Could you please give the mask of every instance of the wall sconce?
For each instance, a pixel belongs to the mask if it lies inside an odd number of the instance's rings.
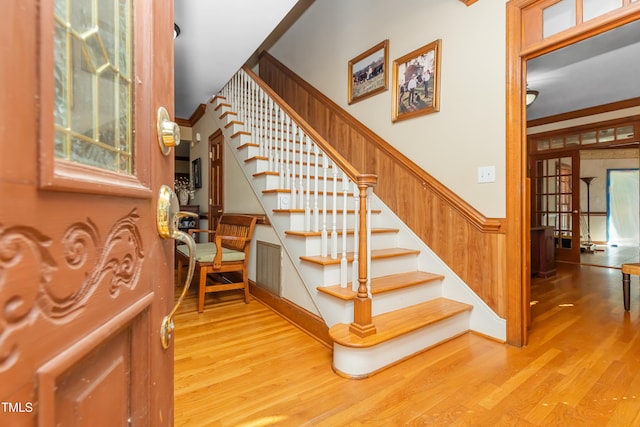
[[[526,98],[526,105],[527,107],[533,103],[535,101],[539,94],[539,91],[535,90],[529,90],[527,87]]]
[[[195,134],[195,138],[191,140],[191,148],[195,147],[196,144],[200,143],[201,139],[201,136],[199,132]]]

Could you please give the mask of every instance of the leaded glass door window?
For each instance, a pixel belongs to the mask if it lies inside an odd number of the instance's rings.
[[[107,1],[83,0],[56,0],[54,6],[55,19],[54,52],[55,96],[55,158],[129,175],[134,173],[133,108],[133,74],[132,7],[131,0]]]

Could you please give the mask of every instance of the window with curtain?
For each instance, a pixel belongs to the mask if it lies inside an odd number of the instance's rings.
[[[640,190],[640,178],[638,169],[624,170],[616,170],[608,169],[607,173],[608,225],[608,242],[620,246],[640,246],[640,202],[639,198]]]

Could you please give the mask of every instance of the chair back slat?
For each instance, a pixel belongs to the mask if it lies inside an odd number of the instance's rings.
[[[245,215],[231,215],[223,214],[218,223],[216,230],[216,235],[242,237],[246,239],[246,241],[230,240],[222,240],[222,246],[230,249],[247,252],[254,230],[257,219],[255,216]]]

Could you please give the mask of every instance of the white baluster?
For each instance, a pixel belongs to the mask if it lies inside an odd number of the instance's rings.
[[[267,100],[268,112],[266,117],[267,121],[267,136],[268,140],[267,145],[267,152],[268,166],[267,170],[271,172],[274,170],[273,157],[273,142],[274,144],[273,135],[273,104],[272,100],[269,96]]]
[[[256,98],[255,83],[253,80],[250,80],[250,91],[249,95],[250,101],[250,110],[251,116],[250,131],[252,135],[251,138],[251,142],[257,143],[257,139],[256,116],[256,103],[255,96]]]
[[[236,97],[238,102],[235,109],[237,118],[239,122],[243,122],[244,114],[243,106],[244,108],[244,103],[242,99],[243,93],[243,84],[242,74],[236,72],[238,83],[237,81],[237,86],[236,90],[237,94]]]
[[[280,143],[279,166],[278,170],[279,174],[279,183],[278,188],[281,189],[285,188],[285,164],[284,166],[286,145],[285,141],[286,129],[286,119],[285,121],[286,114],[281,108],[280,110],[279,118],[280,122]]]
[[[286,169],[285,174],[285,187],[287,190],[291,190],[291,167],[290,162],[291,158],[290,153],[291,145],[290,141],[291,135],[290,130],[291,122],[290,117],[286,114],[286,136],[285,134],[286,142],[286,160],[285,165]]]
[[[264,105],[265,95],[261,88],[258,87],[259,93],[258,111],[259,117],[259,127],[258,131],[259,135],[259,156],[265,157],[265,145],[266,143],[264,135],[265,117],[265,112]]]
[[[311,197],[311,159],[313,141],[307,136],[306,139],[307,142],[306,147],[307,152],[306,175],[306,186],[305,209],[305,231],[311,231],[311,205],[310,201]]]
[[[328,167],[328,160],[326,154],[323,158],[323,186],[322,209],[322,220],[321,243],[321,256],[326,257],[328,253],[328,237],[326,220],[327,214],[327,200],[328,196],[327,191],[327,185],[328,175],[327,171]]]
[[[318,194],[319,168],[319,149],[316,143],[314,146],[315,159],[314,172],[314,204],[313,213],[314,213],[313,220],[313,231],[318,233],[319,229],[319,217]]]
[[[306,140],[307,136],[301,130],[300,139],[299,162],[298,161],[299,166],[298,168],[299,172],[298,183],[299,184],[298,195],[299,197],[298,204],[301,209],[304,209],[304,172],[303,168],[304,158],[304,152],[305,148],[304,144]]]
[[[337,181],[338,183],[337,175],[338,173],[337,168],[334,162],[332,162],[333,170],[332,169],[333,183],[332,223],[331,242],[331,259],[337,259],[338,247],[337,222]]]
[[[280,149],[279,151],[280,140],[278,136],[278,124],[280,112],[280,108],[274,101],[273,106],[273,115],[274,119],[272,124],[273,132],[273,140],[272,144],[273,158],[273,171],[279,174],[280,164]]]
[[[241,77],[242,75],[242,85],[241,92],[243,108],[242,109],[242,117],[244,131],[249,129],[248,124],[249,119],[248,106],[248,77],[244,71],[245,70],[241,70],[242,72]]]
[[[293,129],[292,140],[293,138],[292,162],[292,166],[291,181],[292,179],[291,188],[291,209],[297,209],[297,192],[296,169],[296,143],[299,133],[299,129],[296,123],[292,122]]]
[[[237,83],[238,78],[237,74],[235,75],[234,75],[231,81],[232,81],[232,105],[231,110],[235,112],[238,108],[237,109],[238,103],[238,81]]]
[[[348,179],[345,173],[342,173],[343,183],[342,191],[343,195],[343,199],[342,236],[342,255],[340,265],[340,286],[346,289],[348,277],[347,270],[348,272],[347,253],[347,223],[348,191]]]

